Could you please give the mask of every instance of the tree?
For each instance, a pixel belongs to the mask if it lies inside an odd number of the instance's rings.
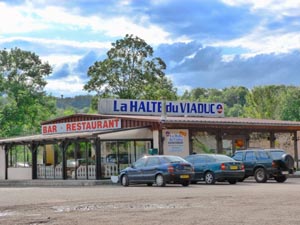
[[[246,103],[244,109],[244,116],[247,117],[252,118],[275,119],[280,119],[280,112],[281,104],[285,95],[286,90],[286,86],[282,85],[271,85],[267,86],[262,86],[254,87],[251,92],[250,91],[246,97]]]
[[[298,87],[289,87],[288,89],[285,97],[284,100],[281,105],[281,119],[284,120],[296,121],[300,121],[300,88]]]
[[[44,77],[51,73],[51,66],[47,63],[42,63],[38,56],[36,54],[16,48],[9,51],[5,50],[0,51],[0,88],[2,100],[6,104],[0,104],[0,132],[1,136],[9,136],[18,135],[25,132],[37,132],[40,128],[40,122],[50,117],[50,115],[54,113],[55,109],[54,99],[50,96],[47,96],[43,90],[46,84]]]
[[[141,99],[145,98],[150,99],[158,99],[162,97],[165,97],[171,100],[176,99],[176,89],[174,89],[171,81],[167,79],[163,71],[166,69],[166,65],[162,59],[158,57],[153,57],[153,48],[140,38],[127,34],[124,38],[112,43],[112,48],[107,53],[107,57],[105,60],[96,62],[89,68],[88,73],[90,79],[84,87],[84,89],[90,92],[95,91],[99,97],[114,97],[126,99]]]
[[[223,90],[223,100],[226,105],[231,108],[232,107],[235,105],[237,105],[244,106],[246,102],[246,96],[249,92],[250,91],[246,88],[241,86],[231,86],[233,87],[225,88]]]
[[[226,108],[225,113],[226,116],[231,117],[241,117],[243,114],[243,108],[246,103],[246,96],[248,95],[249,91],[247,88],[240,86],[234,87],[236,86],[231,86],[233,87],[225,88],[224,88],[222,92],[223,102],[224,103]]]

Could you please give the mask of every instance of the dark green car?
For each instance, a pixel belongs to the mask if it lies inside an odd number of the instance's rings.
[[[236,184],[237,181],[245,176],[243,163],[237,161],[233,159],[228,156],[220,154],[193,154],[184,158],[194,166],[194,171],[195,173],[191,181],[192,183],[196,183],[199,181],[205,181],[206,184],[214,184],[216,181],[221,182],[227,181],[231,184]]]
[[[294,174],[294,160],[292,156],[288,154],[282,149],[248,149],[246,150],[242,150],[236,151],[232,158],[236,160],[244,163],[245,171],[245,177],[239,181],[241,181],[250,176],[254,176],[255,180],[259,183],[263,183],[270,179],[274,178],[278,182],[282,183],[285,182],[289,174]]]

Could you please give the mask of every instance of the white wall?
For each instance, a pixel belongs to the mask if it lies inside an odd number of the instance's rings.
[[[0,146],[0,180],[4,180],[5,178],[5,155],[4,146]]]
[[[32,178],[32,168],[8,168],[8,180],[31,180]]]

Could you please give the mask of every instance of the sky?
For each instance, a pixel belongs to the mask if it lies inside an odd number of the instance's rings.
[[[16,48],[36,53],[44,62],[48,62],[53,67],[53,72],[46,78],[47,82],[45,89],[52,96],[64,96],[69,97],[90,94],[82,88],[88,81],[87,71],[95,62],[105,60],[107,52],[117,40],[124,38],[126,34],[132,34],[141,38],[154,49],[154,56],[162,58],[168,67],[165,71],[166,76],[172,80],[180,95],[195,88],[214,88],[221,89],[236,86],[243,86],[250,89],[257,86],[270,85],[287,85],[300,86],[300,0],[153,0],[13,0],[0,0],[0,50]]]

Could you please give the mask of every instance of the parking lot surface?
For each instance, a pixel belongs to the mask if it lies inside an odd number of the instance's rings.
[[[100,224],[111,225],[115,224],[122,225],[149,225],[163,224],[168,225],[174,224],[195,225],[201,224],[218,225],[252,224],[267,225],[300,225],[300,178],[290,178],[284,183],[277,183],[273,181],[258,185],[253,179],[233,185],[227,183],[218,183],[214,185],[206,185],[202,183],[185,187],[178,185],[169,185],[165,187],[148,187],[144,185],[133,185],[125,188],[119,185],[109,185],[82,187],[0,187],[0,224],[7,225],[64,224],[96,225]]]

